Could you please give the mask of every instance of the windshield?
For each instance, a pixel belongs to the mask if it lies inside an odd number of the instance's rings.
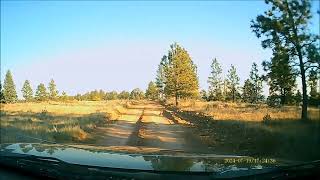
[[[19,2],[1,1],[1,148],[3,152],[49,157],[79,164],[121,168],[172,171],[194,171],[219,172],[244,168],[266,169],[320,160],[320,78],[319,19],[319,1],[303,1],[291,2],[270,0],[250,2],[204,1],[151,2],[131,1],[113,2],[95,1]]]

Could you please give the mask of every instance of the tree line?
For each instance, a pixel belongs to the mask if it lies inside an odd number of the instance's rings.
[[[47,87],[42,83],[38,84],[35,93],[32,88],[29,80],[25,80],[21,90],[24,102],[41,101],[65,101],[69,100],[90,101],[112,100],[121,99],[126,99],[139,100],[147,98],[154,100],[156,99],[155,91],[156,85],[152,82],[150,82],[148,90],[145,92],[138,88],[133,89],[131,92],[127,91],[122,91],[119,93],[115,91],[106,92],[102,90],[95,90],[82,94],[77,94],[73,96],[68,95],[64,90],[60,94],[53,79],[51,79]],[[14,103],[18,101],[18,98],[16,88],[11,71],[9,69],[5,76],[3,88],[0,81],[0,97],[1,103]]]

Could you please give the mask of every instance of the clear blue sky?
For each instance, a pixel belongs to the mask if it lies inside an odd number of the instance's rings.
[[[158,63],[163,55],[167,52],[170,44],[176,42],[186,48],[197,65],[201,89],[207,89],[207,78],[210,72],[210,64],[212,59],[217,57],[226,72],[232,63],[236,66],[242,82],[247,78],[252,62],[260,63],[270,57],[270,51],[261,49],[260,41],[250,30],[250,21],[267,8],[263,1],[224,1],[184,2],[180,1],[172,2],[167,1],[151,2],[132,2],[126,1],[116,2],[96,1],[92,2],[78,1],[52,1],[48,2],[6,1],[1,1],[1,75],[3,80],[6,69],[11,69],[19,93],[25,79],[30,79],[34,89],[41,82],[47,84],[51,78],[55,80],[59,90],[72,94],[95,89],[112,90],[131,90],[136,87],[145,89],[149,81],[154,80]],[[317,16],[313,21],[312,30],[319,33],[319,18],[316,13],[319,2],[313,2],[313,14]]]

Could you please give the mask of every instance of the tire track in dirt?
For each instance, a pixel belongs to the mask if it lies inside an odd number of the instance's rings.
[[[143,131],[142,125],[143,125],[142,121],[141,121],[143,117],[145,109],[144,110],[143,108],[142,113],[135,125],[135,127],[128,139],[128,140],[126,144],[130,146],[139,146],[142,140],[143,139],[139,136],[144,132],[140,132]]]
[[[132,105],[122,114],[118,120],[110,122],[103,127],[98,127],[96,134],[98,139],[95,144],[105,146],[125,146],[136,147],[155,148],[179,151],[199,153],[207,153],[209,149],[207,145],[203,143],[199,135],[195,131],[193,127],[185,121],[175,116],[173,112],[168,110],[163,106],[154,102],[140,103]]]

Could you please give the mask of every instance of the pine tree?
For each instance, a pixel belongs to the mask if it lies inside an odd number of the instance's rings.
[[[224,77],[223,84],[223,92],[222,90],[223,98],[222,97],[223,101],[226,101],[228,98],[229,93],[230,93],[228,88],[229,86],[229,82],[226,77],[225,79]]]
[[[118,96],[120,100],[121,99],[129,99],[130,97],[130,93],[126,91],[121,91],[123,92],[120,92]]]
[[[0,103],[4,103],[5,101],[3,93],[2,84],[0,80]]]
[[[319,106],[320,104],[320,91],[319,93],[320,88],[318,84],[319,79],[320,77],[320,73],[313,69],[309,73],[308,84],[310,88],[309,96],[310,94],[309,100],[309,104],[313,106]]]
[[[271,59],[271,62],[264,61],[263,63],[264,69],[267,73],[268,82],[269,86],[269,94],[275,98],[278,97],[280,100],[280,104],[283,105],[288,104],[290,100],[290,98],[296,86],[296,76],[293,69],[292,68],[289,64],[289,56],[286,49],[282,47],[280,51],[280,49],[275,52],[274,51],[274,55]]]
[[[115,91],[110,91],[112,92],[107,92],[106,95],[106,100],[114,100],[118,98],[118,93]]]
[[[106,94],[101,88],[98,93],[99,94],[99,98],[100,100],[104,100],[106,96]],[[117,93],[115,90],[115,99],[117,99]]]
[[[158,91],[157,87],[155,83],[151,81],[148,85],[148,87],[146,91],[146,98],[153,100],[159,99],[158,98]]]
[[[295,95],[295,102],[298,106],[302,101],[302,95],[300,91],[298,89]]]
[[[5,77],[4,84],[3,88],[4,88],[3,92],[4,98],[7,103],[13,103],[17,101],[17,95],[16,91],[15,86],[12,75],[10,70],[8,70]]]
[[[29,80],[25,80],[24,85],[23,83],[22,94],[23,96],[26,101],[28,101],[32,100],[33,96],[33,91],[30,84]]]
[[[311,67],[320,67],[320,49],[317,47],[318,43],[319,35],[312,34],[309,27],[312,16],[311,12],[311,4],[310,0],[294,0],[290,1],[286,0],[285,1],[275,0],[266,0],[265,2],[271,6],[263,15],[257,16],[256,20],[252,21],[251,28],[258,38],[263,38],[262,43],[262,48],[271,48],[276,54],[280,46],[288,48],[287,55],[289,56],[290,64],[289,62],[291,68],[297,67],[299,69],[298,73],[300,74],[301,79],[303,103],[302,102],[301,120],[308,120],[308,113],[307,109],[308,105],[307,87],[306,76]]]
[[[130,99],[137,100],[139,100],[144,99],[145,95],[143,91],[141,89],[137,88],[136,88],[132,90],[130,94]]]
[[[246,79],[242,90],[243,91],[242,96],[242,100],[245,102],[252,103],[252,94],[254,94],[254,85],[252,83],[248,78],[247,81]]]
[[[58,91],[56,87],[56,85],[53,79],[51,79],[51,82],[50,80],[48,88],[49,90],[49,97],[51,100],[55,100],[58,96]]]
[[[63,102],[64,101],[68,100],[68,96],[66,92],[64,91],[62,91],[60,98]]]
[[[99,91],[97,90],[93,90],[95,91],[91,91],[89,94],[89,100],[94,101],[100,101],[101,99],[100,94],[99,96]]]
[[[165,81],[166,83],[165,76],[165,68],[166,68],[168,63],[168,59],[167,56],[164,55],[162,58],[160,63],[158,67],[156,79],[156,84],[158,91],[159,95],[159,99],[164,99],[164,95]]]
[[[236,69],[232,64],[231,67],[229,71],[228,72],[227,78],[228,84],[229,94],[228,99],[232,99],[232,100],[234,103],[236,99],[239,95],[239,89],[238,91],[239,87],[238,88],[240,79],[237,74]]]
[[[44,101],[48,99],[48,95],[47,90],[44,84],[42,83],[40,83],[37,88],[35,95],[35,98],[39,101]]]
[[[259,74],[258,68],[256,63],[253,63],[252,66],[250,73],[250,79],[249,79],[252,85],[252,87],[250,99],[249,103],[256,103],[262,100],[263,99],[262,90],[262,78]]]
[[[223,99],[222,88],[223,84],[222,77],[222,71],[221,67],[216,58],[212,60],[211,69],[211,77],[210,75],[207,82],[209,83],[209,94],[210,100],[221,100]]]
[[[208,101],[209,99],[206,91],[204,89],[200,91],[200,96],[202,100]]]
[[[197,70],[196,66],[191,59],[187,51],[176,43],[172,45],[171,44],[171,48],[168,54],[168,64],[165,68],[165,78],[166,80],[164,89],[166,97],[175,97],[175,104],[178,105],[178,100],[181,98],[194,98],[199,96],[199,87],[198,83]]]
[[[311,70],[313,71],[310,71],[309,75],[308,84],[310,88],[310,92],[309,94],[310,96],[315,98],[315,96],[316,98],[318,94],[317,85],[318,82],[317,81],[319,77],[317,77],[318,75],[316,71],[315,70]]]

